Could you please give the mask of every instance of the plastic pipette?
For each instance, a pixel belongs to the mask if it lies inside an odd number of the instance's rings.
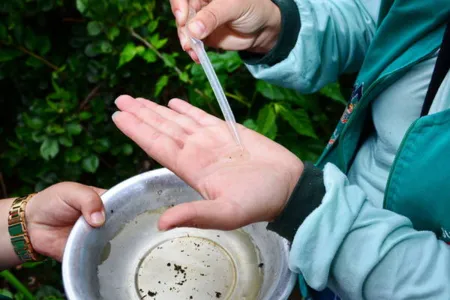
[[[233,137],[238,145],[242,147],[241,139],[237,130],[236,121],[230,106],[223,89],[215,72],[211,62],[205,50],[203,42],[201,40],[191,37],[188,30],[185,30],[185,33],[189,39],[192,48],[198,57],[201,65],[209,81],[218,102],[222,112],[225,120]],[[195,16],[195,11],[191,8],[189,12],[189,20]]]

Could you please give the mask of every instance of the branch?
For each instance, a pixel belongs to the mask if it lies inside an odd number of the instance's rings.
[[[100,83],[91,90],[91,91],[82,102],[79,107],[79,110],[82,110],[87,104],[98,92],[102,85],[102,83]]]
[[[154,51],[158,57],[164,61],[164,58],[162,54],[150,43],[147,40],[137,33],[131,28],[129,29],[132,36],[140,41],[144,44],[150,49]],[[173,68],[178,75],[181,76],[182,75],[182,71],[176,66],[173,67]]]
[[[51,68],[55,71],[59,71],[59,67],[53,64],[41,56],[32,52],[28,50],[22,46],[16,46],[16,48],[24,53],[29,55],[37,59],[46,65]]]

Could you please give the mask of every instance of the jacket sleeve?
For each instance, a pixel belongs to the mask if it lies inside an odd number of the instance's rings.
[[[290,268],[294,271],[302,274],[308,284],[316,290],[322,290],[326,287],[330,288],[344,299],[448,299],[450,291],[450,246],[437,239],[434,233],[414,230],[409,219],[390,211],[375,207],[367,200],[363,191],[357,186],[349,184],[347,177],[331,164],[324,167],[322,183],[317,180],[317,171],[311,171],[300,181],[299,185],[314,185],[309,190],[321,190],[323,185],[325,191],[322,202],[317,205],[307,217],[296,219],[285,214],[271,225],[273,230],[283,234],[280,228],[285,228],[287,223],[298,229],[294,237],[290,257]],[[319,198],[309,191],[295,199],[291,198],[285,211],[292,210],[302,206],[302,201]],[[281,218],[285,227],[280,227]],[[283,235],[289,239],[289,234]]]
[[[375,31],[376,20],[381,0],[274,0],[280,8],[282,16],[282,31],[279,38],[284,40],[279,47],[275,46],[276,52],[287,53],[282,60],[273,64],[266,59],[256,59],[250,55],[243,55],[244,61],[254,77],[278,85],[297,90],[303,93],[313,93],[328,83],[335,82],[340,74],[357,71],[360,67]],[[290,5],[285,2],[292,2],[291,5],[298,9],[299,14],[294,14],[287,8],[282,8]],[[295,43],[289,46],[287,39],[296,39]],[[300,22],[295,22],[289,19],[300,17]],[[295,31],[296,23],[300,24],[299,30]],[[281,56],[270,52],[270,57]],[[285,46],[290,47],[286,52]]]

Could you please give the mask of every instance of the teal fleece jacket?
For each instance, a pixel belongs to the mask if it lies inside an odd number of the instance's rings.
[[[313,165],[308,164],[284,212],[268,228],[291,240],[290,269],[302,274],[308,284],[316,290],[331,289],[344,299],[450,299],[450,246],[437,239],[434,233],[414,230],[410,220],[393,212],[383,209],[383,197],[390,168],[402,139],[409,126],[419,117],[436,58],[432,57],[410,69],[405,75],[380,94],[374,102],[371,112],[375,128],[359,150],[348,174],[343,174],[334,164],[327,164],[323,170],[316,169]],[[328,83],[333,82],[343,73],[358,71],[364,60],[365,53],[375,34],[381,0],[278,0],[285,25],[278,44],[269,55],[261,57],[247,53],[241,53],[250,71],[257,78],[305,93],[315,92]],[[429,114],[439,112],[450,108],[450,72],[442,83]],[[290,41],[296,41],[287,52]]]

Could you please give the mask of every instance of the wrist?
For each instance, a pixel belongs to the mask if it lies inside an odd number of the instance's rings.
[[[289,197],[283,209],[276,219],[268,224],[268,229],[277,233],[288,240],[292,242],[298,229],[306,218],[320,205],[326,192],[323,179],[323,174],[322,170],[316,167],[311,163],[305,163],[303,171]]]
[[[14,200],[11,207],[9,211],[8,222],[8,226],[9,236],[11,240],[12,245],[16,254],[20,259],[22,263],[30,261],[39,261],[43,258],[37,253],[33,247],[32,242],[30,237],[29,224],[27,217],[28,203],[30,200],[34,198],[35,194],[31,194],[25,197],[21,197]]]

